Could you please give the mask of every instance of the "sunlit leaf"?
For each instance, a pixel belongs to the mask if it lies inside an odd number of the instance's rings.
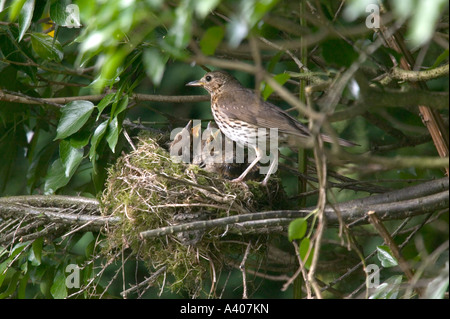
[[[100,76],[93,81],[90,85],[96,92],[100,92],[105,86],[114,84],[118,80],[118,76],[122,70],[122,64],[127,54],[126,50],[122,49],[118,49],[120,50],[113,51],[106,55],[103,65],[101,67],[101,71]]]
[[[9,9],[9,18],[11,22],[14,22],[19,15],[26,1],[27,0],[17,0],[15,1],[14,1]]]
[[[219,4],[220,0],[202,0],[200,1],[196,1],[194,2],[196,15],[197,14],[200,18],[204,18]]]
[[[398,261],[396,259],[393,255],[391,250],[388,246],[382,245],[381,246],[377,246],[377,256],[381,263],[384,268],[393,267],[398,265]]]
[[[193,9],[191,5],[189,0],[183,0],[178,6],[175,11],[176,18],[174,23],[169,31],[168,38],[173,45],[177,48],[184,48],[189,43],[191,35],[192,23],[192,13]]]
[[[391,5],[394,13],[398,16],[402,18],[406,18],[412,14],[415,8],[415,4],[418,3],[414,0],[403,0],[401,1],[391,1]]]
[[[35,4],[35,0],[27,0],[23,6],[20,12],[19,19],[19,36],[18,41],[19,43],[22,39],[25,33],[28,29],[30,27],[33,16],[34,8]]]
[[[228,41],[229,45],[234,48],[237,48],[242,41],[247,35],[249,31],[249,27],[247,22],[242,18],[236,17],[234,17],[227,25],[227,29]]]
[[[238,13],[231,17],[231,21],[227,24],[227,33],[230,46],[237,47],[248,34],[253,27],[260,22],[263,17],[274,7],[279,0],[248,0],[239,2],[239,7],[237,11]]]
[[[158,49],[145,49],[143,53],[143,60],[146,72],[146,73],[155,85],[159,85],[160,84],[164,74],[165,66],[168,60],[168,56],[163,56]]]
[[[434,0],[432,1],[418,1],[416,9],[412,17],[408,34],[409,39],[410,38],[412,46],[420,46],[424,44],[430,40],[435,30],[435,26],[437,21],[441,15],[445,7],[449,5],[447,0]]]
[[[400,275],[396,275],[389,278],[383,283],[378,286],[375,290],[369,297],[369,299],[396,299],[398,295],[401,283],[402,283],[402,276]]]
[[[68,6],[72,4],[72,0],[57,0],[59,1],[54,1],[50,6],[49,14],[52,21],[56,24],[60,26],[64,26],[64,27],[68,25],[68,16],[69,18],[71,12],[69,8],[72,8]]]

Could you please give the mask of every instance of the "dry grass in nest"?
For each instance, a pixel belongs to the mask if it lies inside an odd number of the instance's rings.
[[[281,200],[281,193],[278,189],[278,184],[274,179],[268,188],[261,186],[258,182],[233,183],[213,173],[207,172],[194,165],[174,162],[167,151],[159,146],[165,139],[161,136],[153,136],[146,133],[139,136],[139,143],[135,151],[119,158],[115,166],[110,168],[107,184],[101,201],[103,214],[118,216],[123,220],[116,226],[107,229],[108,245],[105,251],[109,254],[128,249],[139,258],[144,260],[151,272],[164,266],[166,274],[160,277],[159,283],[169,285],[172,290],[186,289],[193,295],[197,295],[201,289],[203,280],[207,274],[211,275],[213,284],[222,266],[234,258],[237,264],[251,242],[255,253],[255,243],[259,243],[257,255],[263,256],[265,251],[267,235],[256,234],[250,235],[240,234],[232,229],[223,228],[189,231],[153,238],[140,238],[140,232],[198,220],[206,220],[259,211]],[[267,193],[269,189],[273,190],[271,194]]]

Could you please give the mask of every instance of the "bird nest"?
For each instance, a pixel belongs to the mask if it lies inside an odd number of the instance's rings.
[[[203,280],[209,275],[214,285],[215,278],[224,265],[237,265],[244,254],[248,254],[248,247],[252,247],[252,258],[264,258],[267,241],[273,233],[282,229],[281,227],[250,229],[235,223],[231,225],[224,224],[209,228],[196,227],[194,231],[187,227],[182,231],[169,231],[171,227],[185,224],[190,226],[194,222],[200,222],[256,212],[269,208],[282,208],[285,202],[283,192],[276,178],[272,178],[267,188],[258,182],[234,183],[218,174],[206,171],[198,166],[175,162],[164,147],[166,140],[165,136],[146,133],[139,136],[139,143],[134,151],[119,158],[116,164],[109,169],[107,184],[101,200],[103,215],[120,217],[121,222],[110,226],[106,230],[108,246],[104,249],[109,255],[128,250],[145,262],[150,272],[160,269],[164,270],[157,281],[161,285],[169,285],[174,292],[185,288],[193,295],[197,295],[201,289]],[[158,229],[169,229],[158,236]],[[149,231],[156,231],[153,236],[145,236]]]

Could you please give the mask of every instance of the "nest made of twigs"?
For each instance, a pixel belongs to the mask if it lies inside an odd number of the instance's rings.
[[[246,235],[226,227],[191,231],[151,238],[141,238],[140,232],[193,221],[206,220],[254,212],[270,207],[280,207],[284,201],[282,190],[274,178],[268,187],[262,187],[259,182],[233,183],[214,173],[205,171],[196,166],[174,161],[163,147],[165,137],[146,133],[140,135],[136,150],[119,158],[116,164],[109,169],[107,184],[101,200],[103,215],[121,217],[121,222],[106,229],[108,244],[105,250],[109,253],[129,249],[148,265],[150,272],[164,267],[166,274],[173,279],[169,286],[175,291],[184,288],[196,295],[207,273],[215,273],[231,258],[244,255],[250,236],[253,243],[258,242],[258,254],[263,256],[267,235],[257,234]]]

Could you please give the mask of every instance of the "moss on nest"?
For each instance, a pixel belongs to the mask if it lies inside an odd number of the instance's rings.
[[[194,165],[174,162],[167,151],[159,145],[164,145],[165,137],[161,135],[151,135],[147,133],[141,133],[136,150],[119,158],[116,164],[109,169],[107,184],[101,200],[103,214],[121,217],[121,222],[106,229],[108,244],[104,251],[109,255],[129,248],[132,252],[145,262],[151,272],[165,265],[168,278],[172,278],[169,286],[174,290],[186,289],[193,295],[197,294],[204,278],[212,270],[217,273],[225,262],[234,256],[242,256],[249,241],[261,243],[261,235],[252,235],[244,236],[222,229],[210,229],[206,231],[193,231],[153,238],[142,239],[139,235],[142,231],[193,221],[210,219],[263,210],[284,201],[276,180],[272,179],[270,187],[262,187],[258,182],[233,183],[213,173],[207,172]],[[265,245],[259,245],[258,254],[264,255]],[[272,193],[268,195],[268,188]]]

